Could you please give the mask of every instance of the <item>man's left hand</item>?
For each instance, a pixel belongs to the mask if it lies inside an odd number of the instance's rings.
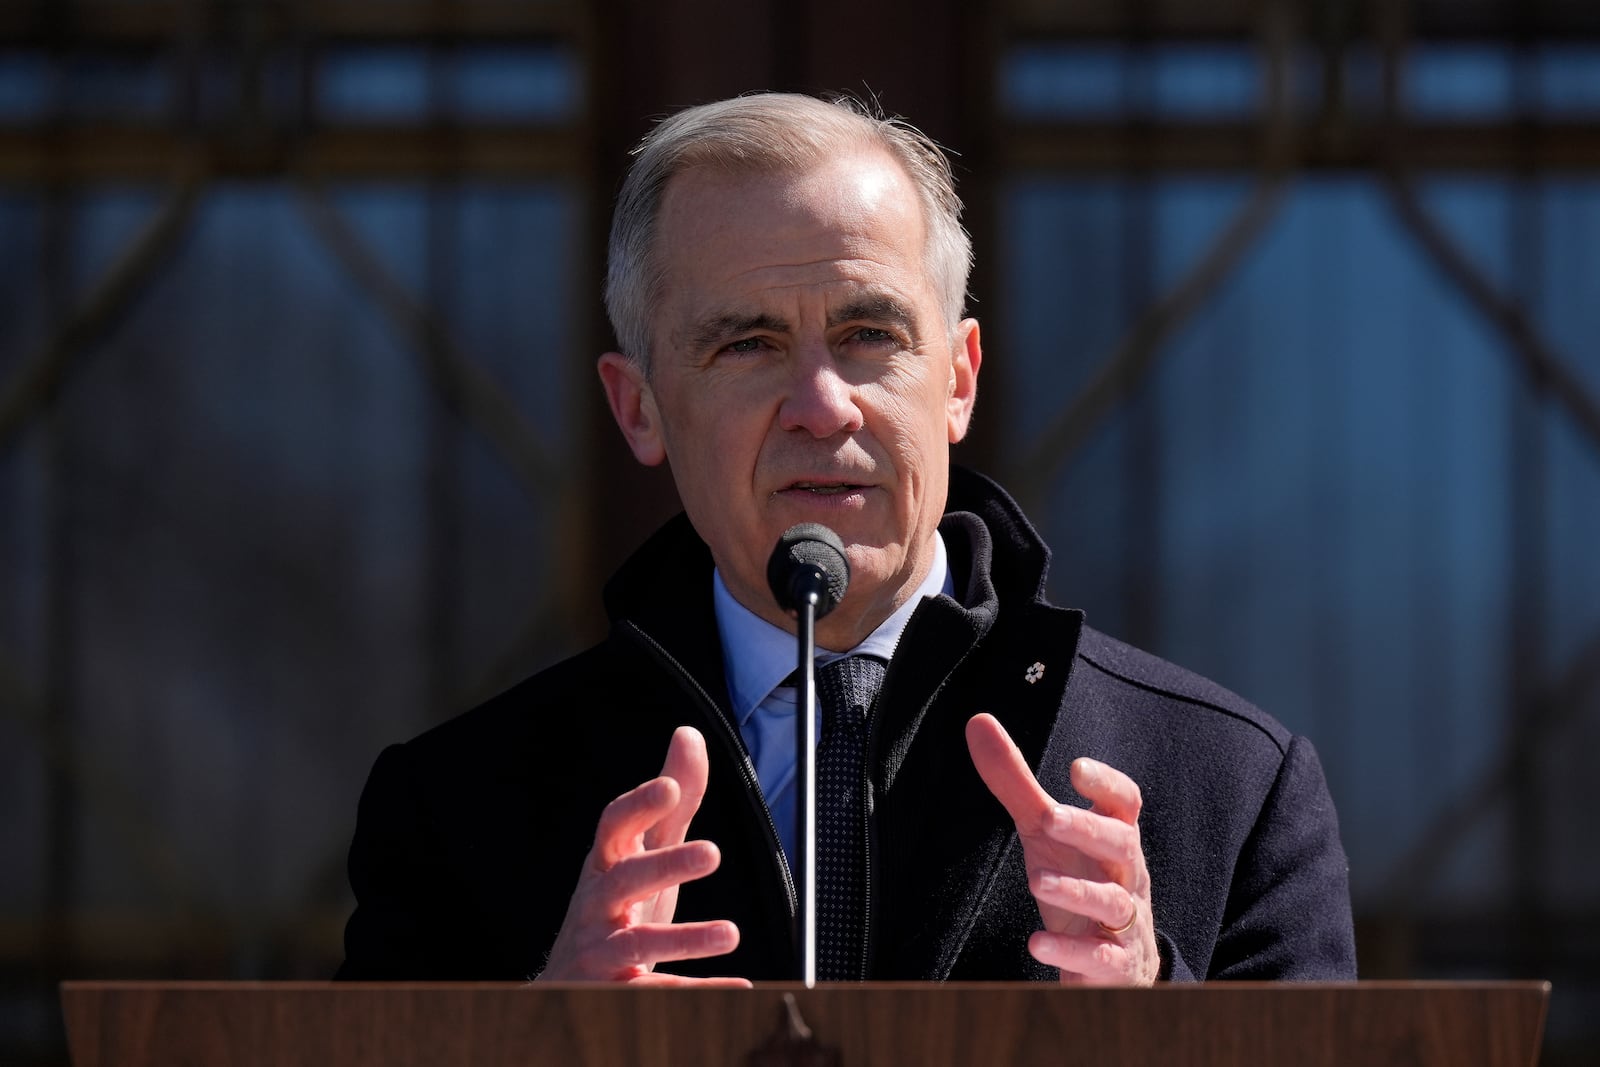
[[[1037,902],[1045,929],[1030,936],[1028,950],[1038,961],[1059,968],[1062,983],[1152,986],[1160,969],[1150,902],[1150,883],[1137,824],[1141,801],[1138,785],[1122,772],[1087,757],[1075,760],[1070,769],[1073,787],[1094,805],[1089,811],[1056,802],[1038,783],[1012,739],[993,716],[981,713],[970,720],[965,733],[972,760],[985,784],[1013,818],[1023,847],[1030,889]]]

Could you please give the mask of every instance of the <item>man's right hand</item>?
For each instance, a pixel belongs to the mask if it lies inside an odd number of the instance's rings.
[[[626,981],[640,984],[749,986],[748,980],[737,978],[694,978],[653,972],[659,962],[725,955],[737,946],[740,934],[734,923],[724,920],[690,923],[672,922],[680,884],[711,874],[720,864],[720,850],[710,841],[685,841],[686,831],[705,794],[709,767],[704,739],[696,729],[684,725],[673,733],[662,774],[612,801],[604,811],[560,931],[539,981]]]

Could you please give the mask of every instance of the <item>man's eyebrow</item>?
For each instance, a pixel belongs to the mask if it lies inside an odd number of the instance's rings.
[[[760,332],[787,333],[791,329],[785,320],[771,314],[730,312],[711,315],[695,323],[688,331],[688,341],[691,349],[706,348],[733,337]]]
[[[858,321],[888,324],[908,328],[914,324],[915,317],[909,308],[896,298],[885,295],[878,295],[852,301],[837,308],[830,312],[828,326],[833,327],[849,322]]]

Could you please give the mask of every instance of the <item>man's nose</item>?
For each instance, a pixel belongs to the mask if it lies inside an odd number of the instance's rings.
[[[822,345],[807,351],[797,352],[792,363],[793,369],[779,413],[780,425],[783,429],[805,431],[820,439],[860,430],[863,424],[862,412],[857,404],[855,388],[843,375],[834,354]]]

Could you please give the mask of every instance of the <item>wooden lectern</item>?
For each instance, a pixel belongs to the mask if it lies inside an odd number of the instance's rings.
[[[580,1067],[777,1067],[786,1063],[820,1067],[955,1067],[959,1065],[1230,1065],[1530,1067],[1536,1063],[1550,986],[1543,982],[1485,983],[1218,984],[1134,990],[1003,984],[762,985],[753,990],[671,990],[577,985],[65,982],[62,997],[74,1067]]]

